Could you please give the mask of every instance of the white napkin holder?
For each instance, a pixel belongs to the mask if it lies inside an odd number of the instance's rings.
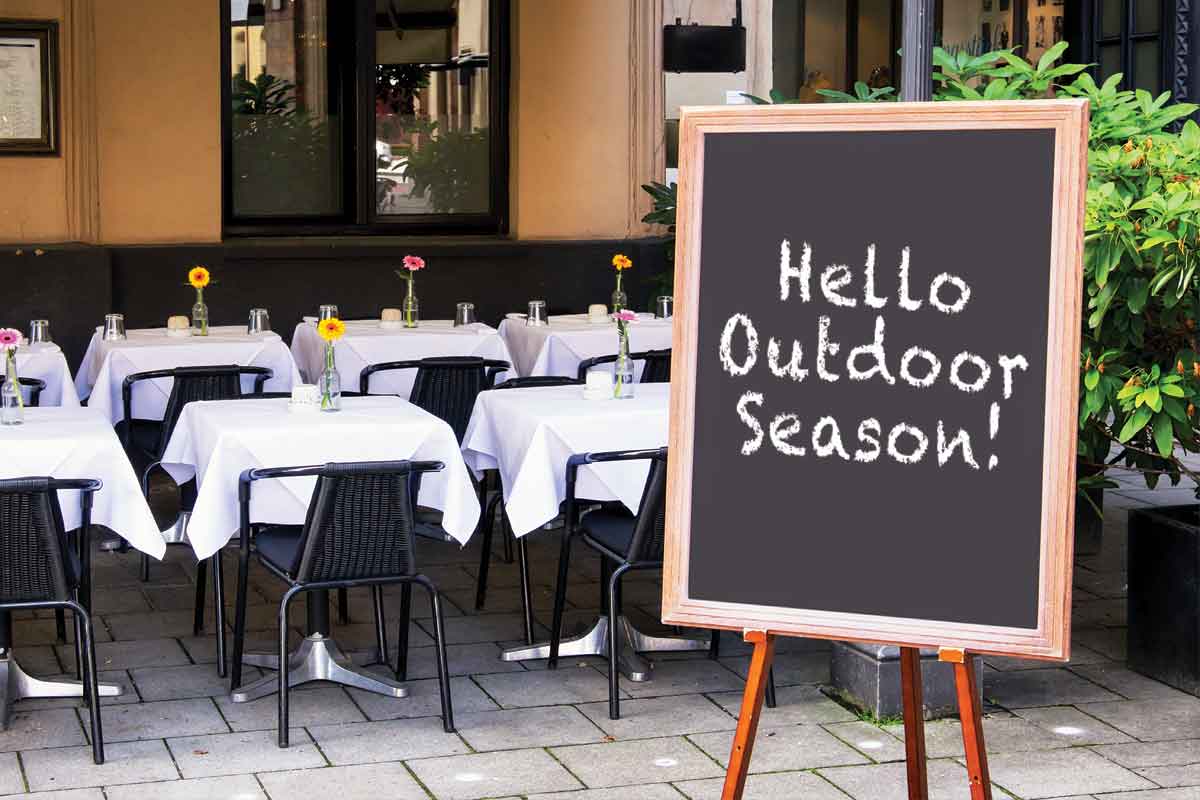
[[[168,318],[167,323],[167,336],[174,338],[184,338],[192,336],[191,326],[188,317],[181,315],[175,315]]]
[[[586,375],[586,380],[583,394],[586,400],[607,400],[613,398],[613,385],[612,374],[607,371],[600,369],[589,371]]]
[[[380,328],[390,330],[399,329],[403,327],[403,319],[401,310],[396,308],[386,308],[382,310],[381,317]]]
[[[603,304],[591,304],[588,308],[587,318],[589,323],[596,324],[605,324],[611,321],[608,312],[607,306]]]
[[[289,411],[301,413],[312,413],[320,410],[320,390],[318,386],[313,384],[296,384],[291,391],[291,399],[289,403]]]

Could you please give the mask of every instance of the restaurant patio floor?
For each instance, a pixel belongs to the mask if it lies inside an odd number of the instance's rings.
[[[656,800],[718,798],[748,659],[744,648],[729,635],[718,663],[699,654],[660,661],[650,683],[625,683],[621,721],[608,720],[605,666],[599,659],[565,664],[552,674],[539,663],[504,663],[499,648],[523,636],[515,566],[494,563],[486,612],[472,611],[479,550],[426,545],[421,562],[449,600],[447,624],[458,734],[442,733],[427,603],[418,600],[411,636],[410,698],[396,700],[324,684],[292,694],[292,747],[275,747],[276,698],[236,705],[227,701],[227,683],[216,677],[214,639],[192,637],[193,560],[187,547],[170,547],[166,564],[155,565],[149,584],[138,581],[137,554],[97,554],[95,567],[101,679],[124,684],[125,694],[104,704],[108,763],[97,768],[86,745],[86,717],[76,702],[42,700],[19,703],[11,728],[0,734],[0,796],[46,800],[256,800],[308,797],[418,799]],[[996,798],[1200,799],[1200,701],[1124,668],[1124,528],[1127,507],[1190,501],[1190,489],[1147,491],[1132,480],[1107,495],[1104,551],[1076,561],[1073,661],[1066,668],[988,657],[985,670],[986,731]],[[901,729],[862,720],[821,692],[829,677],[827,644],[796,639],[781,641],[777,665],[779,707],[764,712],[747,799],[889,800],[905,798]],[[943,721],[928,725],[931,797],[940,800],[968,797],[957,722]],[[17,653],[32,673],[61,673],[73,659],[68,648],[56,645],[53,618],[27,616],[16,623]],[[269,649],[279,584],[261,572],[251,578],[250,647]],[[548,617],[559,536],[539,531],[529,540],[537,611]],[[360,663],[372,659],[374,637],[368,592],[351,593],[351,624],[334,630]],[[591,620],[599,603],[599,563],[578,558],[569,596],[575,623]],[[660,587],[655,577],[633,574],[626,590],[627,612],[649,628],[656,617]],[[398,595],[388,594],[389,618],[397,619]],[[297,608],[297,638],[304,610]]]

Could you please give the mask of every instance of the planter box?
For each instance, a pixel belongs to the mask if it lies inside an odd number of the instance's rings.
[[[836,692],[847,702],[879,719],[900,717],[903,713],[901,693],[901,670],[898,646],[886,645],[833,642],[831,657],[831,681]],[[936,650],[922,650],[921,655],[924,713],[926,720],[959,716],[953,665],[939,661]],[[975,655],[976,676],[980,684],[975,690],[981,694],[982,676],[982,661]]]
[[[1194,695],[1200,695],[1200,505],[1131,510],[1129,515],[1128,562],[1128,668]]]

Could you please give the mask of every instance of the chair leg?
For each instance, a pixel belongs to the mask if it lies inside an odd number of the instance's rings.
[[[217,658],[218,662],[217,669],[219,677],[224,678],[227,673],[227,663],[224,594],[224,575],[222,553],[220,549],[212,558],[213,564],[212,568],[213,578]],[[203,615],[203,607],[199,611]]]
[[[65,621],[65,612],[60,608],[55,609],[56,632],[57,642],[65,644],[67,641],[67,637]]]
[[[150,569],[151,563],[149,555],[142,553],[140,559],[140,578],[141,582],[148,582],[150,579]]]
[[[337,600],[339,609],[338,614],[339,624],[346,625],[350,623],[348,603],[348,590],[344,587],[340,587],[337,591]]]
[[[721,630],[713,630],[711,635],[709,653],[709,658],[716,661],[719,657],[720,651],[720,642]]]
[[[199,637],[203,633],[206,605],[206,596],[208,577],[208,569],[209,563],[208,559],[203,559],[197,562],[194,607],[194,616],[193,635]]]
[[[504,562],[507,564],[512,564],[514,559],[513,552],[513,542],[516,538],[509,530],[506,524],[503,531],[503,542]]]
[[[235,618],[230,687],[231,693],[241,686],[246,622],[249,560],[247,553],[239,553],[239,557],[237,581],[237,596],[235,602]]]
[[[620,639],[617,622],[621,611],[621,579],[629,567],[622,565],[613,570],[608,580],[608,602],[609,624],[608,628],[609,684],[609,719],[616,720],[620,719],[619,698],[619,675]]]
[[[532,645],[534,641],[532,602],[527,545],[526,538],[522,537],[517,542],[517,548],[519,567],[524,628],[527,645]],[[505,527],[507,532],[509,527],[506,518]]]
[[[386,622],[382,587],[378,585],[371,586],[374,611],[378,656],[378,661],[383,664],[388,664],[388,650],[386,634]]]
[[[412,595],[412,583],[403,583],[401,591],[401,605],[398,635],[398,657],[395,671],[396,681],[407,681],[408,653]]]
[[[569,528],[564,530],[562,536],[553,614],[550,635],[550,647],[547,665],[548,669],[556,669],[558,664],[558,657],[562,631],[572,540]]]
[[[82,670],[81,679],[87,704],[89,708],[92,737],[93,760],[97,766],[105,762],[99,692],[95,658],[95,651],[90,614],[75,608],[77,639],[76,645],[81,652]]]
[[[484,515],[488,522],[483,523],[480,561],[477,579],[475,606],[476,611],[482,610],[485,604],[493,541],[494,524],[489,524],[491,520],[489,515]]]
[[[445,640],[443,616],[440,595],[433,583],[426,583],[426,587],[429,592],[434,616],[434,630],[435,645],[437,652],[437,665],[444,729],[445,733],[455,733],[455,727],[453,713],[451,691]],[[405,584],[405,588],[411,588],[411,584]]]
[[[286,749],[289,745],[289,721],[288,692],[289,688],[288,651],[288,611],[291,600],[300,590],[296,587],[292,587],[285,594],[281,601],[278,618],[279,628],[279,660],[278,681],[278,746]]]
[[[768,708],[776,708],[776,691],[774,671],[772,666],[768,673],[768,678],[765,691],[765,703]]]

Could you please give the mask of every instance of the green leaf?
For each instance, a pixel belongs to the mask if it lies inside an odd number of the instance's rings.
[[[1144,401],[1149,408],[1156,413],[1162,411],[1162,400],[1160,394],[1160,390],[1158,386],[1151,386],[1139,397],[1139,401]]]
[[[1184,390],[1175,383],[1165,383],[1160,385],[1160,389],[1162,394],[1174,397],[1182,398],[1186,396]]]
[[[1170,417],[1165,414],[1158,414],[1153,419],[1152,432],[1154,441],[1160,455],[1165,458],[1170,457],[1173,450],[1174,438]]]
[[[1144,428],[1151,418],[1153,413],[1147,406],[1142,406],[1129,416],[1118,435],[1118,440],[1123,443],[1128,441],[1143,428]]]
[[[1063,52],[1067,49],[1068,43],[1065,41],[1061,41],[1046,51],[1039,60],[1037,67],[1038,73],[1045,70],[1062,56]]]
[[[1085,388],[1090,391],[1095,389],[1099,382],[1100,374],[1096,369],[1091,369],[1085,374],[1084,381]]]

